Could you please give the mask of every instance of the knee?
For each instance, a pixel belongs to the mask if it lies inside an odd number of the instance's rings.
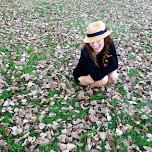
[[[109,78],[112,82],[112,83],[117,81],[118,79],[118,73],[114,73],[116,74],[110,76]]]
[[[107,74],[104,78],[98,81],[99,85],[99,86],[103,86],[107,84],[108,80],[108,76]]]

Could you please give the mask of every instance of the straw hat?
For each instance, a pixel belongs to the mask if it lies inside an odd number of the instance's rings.
[[[88,26],[87,33],[87,37],[84,39],[84,43],[89,43],[97,41],[106,37],[112,32],[112,29],[110,27],[106,26],[105,25],[102,21],[97,21],[99,22],[94,22],[89,24]]]

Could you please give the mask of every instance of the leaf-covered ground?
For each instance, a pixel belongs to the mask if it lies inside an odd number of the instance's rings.
[[[152,4],[151,0],[116,0],[118,1],[107,0],[101,1],[85,0],[23,0],[1,0],[0,3],[0,151],[62,151],[66,152],[71,151],[81,152],[86,151],[99,152],[97,151],[117,152],[148,152],[152,151],[152,85],[151,52],[152,32],[151,8]],[[116,45],[119,62],[119,79],[117,83],[100,88],[91,89],[76,85],[73,78],[72,72],[78,61],[86,32],[86,28],[90,22],[102,20],[113,29],[112,37]]]

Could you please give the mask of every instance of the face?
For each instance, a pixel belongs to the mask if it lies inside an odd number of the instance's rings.
[[[90,46],[92,47],[96,54],[99,54],[102,50],[104,47],[104,39],[101,39],[101,40],[89,43]]]

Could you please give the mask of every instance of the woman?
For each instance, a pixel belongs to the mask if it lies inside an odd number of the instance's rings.
[[[73,73],[75,80],[76,83],[79,84],[86,86],[95,87],[100,87],[105,85],[106,84],[110,84],[118,80],[118,74],[116,70],[118,67],[118,61],[116,53],[115,46],[112,40],[111,39],[110,34],[112,31],[112,29],[104,24],[102,21],[97,21],[99,22],[94,22],[88,25],[87,36],[84,40],[85,45],[82,50],[81,52],[81,56],[78,63],[76,68],[74,69]]]

